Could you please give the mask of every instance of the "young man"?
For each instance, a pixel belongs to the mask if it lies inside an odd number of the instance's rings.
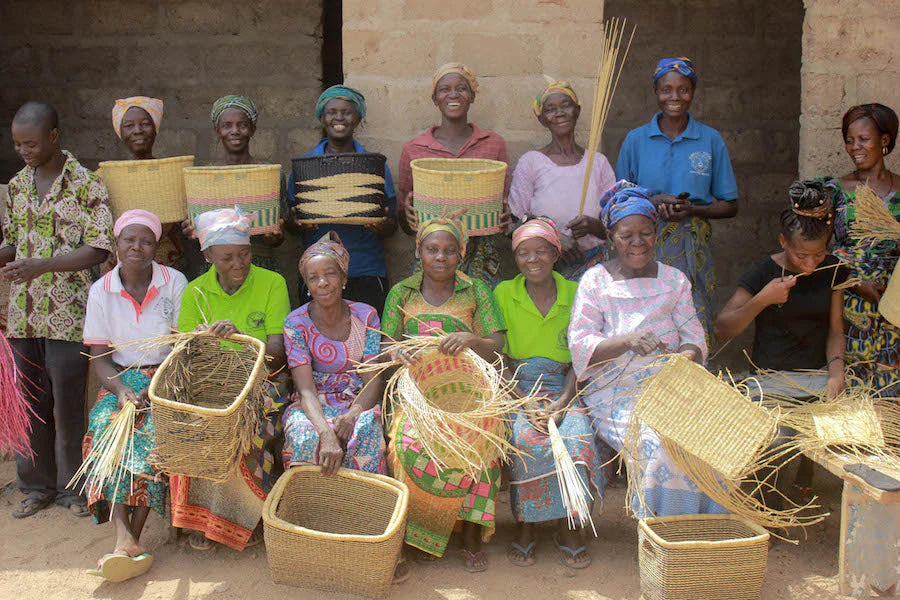
[[[75,491],[64,488],[81,464],[81,441],[85,430],[84,407],[87,366],[82,331],[90,282],[88,270],[104,262],[112,248],[112,215],[105,188],[98,176],[81,165],[69,152],[61,150],[57,113],[51,105],[41,102],[28,102],[17,111],[11,126],[15,149],[27,165],[9,182],[7,208],[2,224],[3,245],[0,249],[0,274],[11,282],[8,316],[8,336],[38,419],[32,418],[31,446],[35,457],[17,457],[18,487],[26,496],[12,516],[19,518],[30,516],[56,501],[79,516],[88,516],[84,499]]]

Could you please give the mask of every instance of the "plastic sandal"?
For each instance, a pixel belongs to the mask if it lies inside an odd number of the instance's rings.
[[[15,510],[12,514],[13,517],[19,519],[31,516],[48,507],[53,503],[53,499],[30,497],[25,497],[20,503],[19,508]]]
[[[592,561],[592,557],[587,554],[587,560],[583,562],[575,562],[579,557],[586,554],[586,547],[583,545],[574,550],[566,546],[561,545],[558,538],[554,538],[554,541],[557,547],[561,552],[560,559],[564,566],[574,569],[582,569],[588,567]]]
[[[528,545],[524,547],[516,542],[511,542],[509,550],[507,552],[507,558],[514,566],[525,567],[532,566],[535,562],[535,556],[534,552],[536,545],[536,541],[532,540]],[[514,555],[513,550],[517,551],[522,554],[525,558],[515,558]]]
[[[488,568],[486,563],[480,566],[476,566],[476,562],[485,557],[484,551],[480,551],[475,553],[465,549],[461,549],[460,552],[463,558],[464,568],[469,573],[483,572]]]

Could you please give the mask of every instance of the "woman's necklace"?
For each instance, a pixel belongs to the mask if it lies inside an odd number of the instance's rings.
[[[890,182],[890,186],[887,192],[879,197],[883,199],[889,199],[894,189],[893,173],[888,170],[886,171],[889,176]],[[865,183],[861,178],[859,174],[859,170],[857,168],[854,172],[855,177],[858,183],[862,184]]]

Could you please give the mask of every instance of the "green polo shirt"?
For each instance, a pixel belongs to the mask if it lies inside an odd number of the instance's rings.
[[[570,314],[578,284],[567,280],[554,270],[553,275],[557,288],[557,299],[546,316],[542,315],[526,291],[524,275],[519,274],[512,280],[503,281],[495,288],[494,293],[507,324],[506,341],[503,353],[516,360],[538,357],[543,357],[563,363],[570,363],[572,359],[568,348],[567,333],[570,320]]]
[[[267,335],[282,334],[285,319],[290,311],[289,297],[285,279],[277,273],[252,265],[249,274],[240,288],[232,295],[227,294],[218,282],[214,265],[204,274],[189,283],[183,295],[178,327],[181,332],[193,331],[200,323],[212,323],[222,320],[230,320],[241,332],[265,342]]]

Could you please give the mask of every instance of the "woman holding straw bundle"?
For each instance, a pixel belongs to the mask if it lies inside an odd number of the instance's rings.
[[[103,385],[90,412],[88,429],[83,441],[83,455],[86,459],[93,453],[95,440],[116,424],[120,411],[129,402],[139,410],[134,416],[133,431],[126,432],[133,444],[133,453],[126,455],[126,472],[121,479],[101,486],[87,485],[88,507],[97,524],[112,520],[115,532],[114,550],[100,559],[97,569],[88,573],[119,582],[146,572],[153,560],[140,544],[141,533],[151,508],[164,517],[167,489],[148,460],[154,444],[153,420],[147,406],[146,392],[153,375],[170,350],[170,345],[143,349],[139,343],[169,334],[176,327],[182,295],[188,281],[181,273],[154,261],[163,227],[156,215],[144,210],[128,210],[118,218],[114,226],[118,264],[92,286],[89,293],[84,330],[84,342],[90,349],[94,373]]]
[[[515,259],[521,273],[512,280],[502,282],[494,291],[508,327],[504,351],[509,369],[516,372],[519,394],[529,394],[535,385],[540,385],[537,395],[547,398],[542,404],[537,401],[518,414],[512,428],[512,444],[524,454],[512,456],[510,492],[513,513],[518,523],[518,532],[507,553],[508,560],[518,566],[532,566],[535,561],[535,523],[556,521],[557,529],[554,539],[565,565],[578,569],[588,567],[592,560],[582,541],[583,528],[571,530],[568,525],[568,510],[563,501],[548,430],[548,420],[553,418],[581,479],[592,484],[595,492],[602,495],[604,483],[589,419],[580,401],[576,401],[576,379],[567,342],[567,332],[577,285],[552,269],[563,252],[555,222],[544,218],[534,218],[527,221],[513,232],[512,245]]]
[[[541,149],[529,151],[522,155],[513,173],[509,196],[510,212],[522,222],[530,216],[545,216],[560,225],[559,232],[563,253],[556,267],[566,278],[576,280],[589,268],[605,259],[603,240],[605,233],[599,220],[601,195],[616,182],[615,174],[606,157],[597,151],[592,166],[584,215],[578,214],[581,195],[588,163],[588,154],[575,140],[575,128],[581,112],[581,105],[574,90],[568,82],[548,80],[547,84],[534,100],[532,108],[535,118],[551,133],[551,141]]]
[[[462,223],[449,219],[434,219],[422,225],[416,234],[416,255],[421,260],[422,270],[394,286],[387,298],[382,326],[385,344],[409,336],[446,334],[438,348],[444,354],[457,355],[468,347],[488,361],[494,361],[504,344],[505,323],[495,298],[485,283],[457,270],[466,252],[467,235]],[[500,480],[500,464],[496,461],[475,480],[458,469],[441,468],[422,448],[415,438],[424,434],[413,430],[401,411],[395,410],[388,435],[388,464],[394,477],[408,485],[410,491],[406,543],[433,556],[442,557],[457,521],[462,520],[462,556],[465,569],[470,572],[485,571],[488,561],[480,546],[494,532],[496,509],[495,502]],[[407,364],[414,364],[417,358],[407,350],[396,348],[394,358]]]
[[[692,301],[690,283],[681,271],[656,261],[654,257],[658,212],[650,199],[651,191],[621,180],[608,193],[601,214],[613,252],[613,258],[589,270],[581,280],[575,299],[569,331],[569,344],[578,381],[588,383],[583,396],[596,436],[620,452],[628,439],[639,384],[658,370],[654,363],[663,352],[680,353],[701,364],[707,354],[705,336]],[[633,512],[637,517],[726,512],[723,508],[703,494],[675,464],[660,445],[659,437],[647,427],[641,427],[639,445],[642,451],[640,458],[626,454]]]
[[[178,324],[179,331],[206,330],[222,339],[234,334],[253,336],[266,344],[267,365],[270,375],[266,382],[268,415],[253,441],[251,452],[241,458],[240,471],[222,484],[175,475],[171,478],[172,520],[174,526],[195,530],[188,542],[195,550],[209,550],[215,541],[239,551],[262,541],[260,522],[264,499],[277,478],[281,467],[277,445],[281,438],[281,413],[287,403],[289,379],[284,371],[285,353],[282,333],[285,318],[290,310],[287,286],[281,275],[252,264],[250,237],[251,218],[237,208],[219,209],[200,214],[196,219],[200,246],[211,265],[209,271],[189,284],[183,298]]]

